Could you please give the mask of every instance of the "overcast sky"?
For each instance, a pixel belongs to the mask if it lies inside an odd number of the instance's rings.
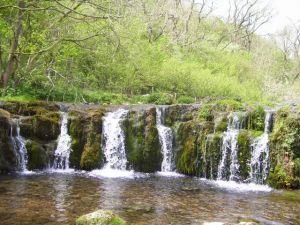
[[[286,25],[291,24],[293,20],[293,22],[300,22],[300,0],[263,0],[261,1],[269,2],[270,6],[274,9],[274,14],[272,20],[267,24],[262,27],[259,31],[260,34],[277,33],[275,32],[281,29]],[[227,0],[218,0],[216,5],[218,14],[222,14],[222,11],[226,10],[226,4]]]

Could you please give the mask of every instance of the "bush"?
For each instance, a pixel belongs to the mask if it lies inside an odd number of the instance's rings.
[[[181,96],[177,99],[177,103],[182,104],[190,104],[195,102],[195,99],[193,97],[187,96]]]

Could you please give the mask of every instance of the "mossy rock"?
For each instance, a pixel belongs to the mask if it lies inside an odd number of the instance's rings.
[[[197,105],[174,105],[167,107],[165,110],[165,122],[166,126],[172,127],[175,123],[188,121],[193,120],[197,113],[199,106]]]
[[[214,133],[216,134],[211,134],[207,136],[205,150],[205,170],[206,178],[209,179],[217,179],[218,173],[218,168],[220,161],[222,157],[222,153],[221,151],[223,135],[222,133]]]
[[[37,170],[35,169],[41,170],[47,168],[49,163],[49,159],[47,154],[42,144],[40,144],[34,141],[29,141],[26,143],[26,147],[28,156],[28,161],[27,168],[30,170]]]
[[[300,158],[300,118],[299,114],[292,111],[288,108],[284,107],[276,112],[275,117],[275,121],[273,131],[270,137],[270,172],[268,180],[268,183],[272,186],[276,188],[300,188],[300,177],[298,171],[298,158]]]
[[[21,116],[27,116],[42,115],[48,112],[58,112],[60,109],[59,105],[55,104],[57,103],[51,103],[42,101],[28,102],[13,101],[9,102],[5,102],[3,106],[1,107],[6,110],[13,114]]]
[[[35,139],[39,139],[45,141],[49,141],[56,140],[58,137],[60,133],[60,114],[56,112],[48,112],[48,113],[41,115],[37,115],[29,117],[22,118],[21,121],[20,125],[21,131],[20,131],[22,136],[26,138]]]
[[[127,119],[124,120],[123,124],[125,135],[125,141],[127,158],[130,167],[137,171],[142,172],[155,172],[160,170],[161,168],[162,157],[160,144],[159,141],[158,131],[156,127],[156,108],[151,108],[144,111],[133,111],[129,112]]]
[[[106,210],[97,210],[97,211],[84,215],[76,219],[76,225],[124,225],[127,223],[117,215],[110,211]]]
[[[237,157],[238,155],[239,169],[239,175],[240,179],[245,180],[250,177],[250,173],[251,167],[250,169],[251,153],[251,137],[248,131],[244,130],[243,129],[240,133],[239,131],[237,142],[238,148]]]
[[[9,102],[5,102],[2,108],[8,111],[12,114],[23,116],[27,116],[42,115],[48,112],[58,112],[60,109],[59,105],[55,104],[57,103],[51,103],[42,101],[28,102],[13,101]]]
[[[80,163],[80,168],[84,170],[92,170],[101,167],[103,160],[102,161],[103,155],[101,151],[101,138],[100,134],[96,134],[92,133],[90,134],[89,135],[88,140],[84,147],[83,152],[81,156]]]
[[[176,167],[179,172],[189,175],[205,176],[205,167],[204,165],[205,161],[205,157],[204,152],[206,135],[213,132],[214,128],[213,123],[209,122],[201,123],[197,121],[188,121],[179,125],[176,135],[176,158],[175,163],[176,161]]]
[[[91,170],[97,168],[102,165],[103,161],[103,153],[101,149],[102,122],[102,118],[104,115],[105,111],[102,107],[94,109],[88,109],[84,111],[80,110],[71,110],[69,113],[69,133],[72,139],[71,147],[72,151],[70,155],[70,166],[76,169],[80,169]]]
[[[251,130],[264,131],[265,123],[264,125],[265,117],[265,108],[259,105],[254,108],[248,110],[247,115],[247,124],[246,128]]]

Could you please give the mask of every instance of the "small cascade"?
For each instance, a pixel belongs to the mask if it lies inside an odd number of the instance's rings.
[[[161,167],[161,171],[164,172],[169,172],[173,171],[172,159],[173,157],[172,153],[173,137],[172,129],[164,125],[164,114],[165,108],[158,108],[157,106],[156,111],[156,118],[157,128],[159,136],[159,140],[160,142],[163,159]]]
[[[237,180],[238,178],[239,165],[238,161],[237,152],[238,148],[237,143],[238,134],[241,127],[239,116],[237,113],[233,113],[233,114],[229,116],[229,122],[227,130],[223,135],[222,152],[222,156],[221,161],[218,167],[218,175],[217,179],[219,180],[228,179],[228,175],[229,176],[229,180]],[[230,167],[228,163],[230,159]],[[229,171],[228,170],[228,165],[229,167]]]
[[[273,112],[271,111],[266,111],[264,132],[261,136],[257,137],[253,142],[251,146],[252,150],[251,163],[250,162],[251,168],[251,173],[250,177],[252,182],[262,184],[266,181],[268,175],[269,169],[269,134],[271,126]]]
[[[20,134],[20,130],[19,119],[14,119],[12,120],[11,133],[11,140],[13,148],[14,153],[16,157],[17,170],[23,172],[27,172],[27,163],[28,159],[26,145],[26,141]]]
[[[55,157],[53,167],[55,169],[59,169],[68,170],[69,168],[69,158],[71,150],[71,138],[69,134],[68,133],[68,113],[64,112],[61,115],[61,123],[60,134],[58,138],[58,143],[57,147],[55,151]]]
[[[125,135],[121,127],[121,123],[125,118],[128,113],[128,110],[120,109],[116,111],[108,113],[103,119],[103,147],[102,147],[106,159],[106,163],[104,168],[109,169],[126,170],[127,161],[125,149]]]

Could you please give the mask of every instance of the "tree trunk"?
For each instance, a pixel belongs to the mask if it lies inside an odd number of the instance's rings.
[[[18,14],[16,25],[14,35],[11,46],[10,53],[9,53],[7,65],[1,77],[2,85],[5,89],[7,87],[8,83],[10,77],[14,71],[14,65],[15,63],[17,58],[16,51],[18,48],[19,42],[19,38],[22,32],[22,21],[24,13],[25,4],[24,0],[19,0],[18,5],[19,9]]]

